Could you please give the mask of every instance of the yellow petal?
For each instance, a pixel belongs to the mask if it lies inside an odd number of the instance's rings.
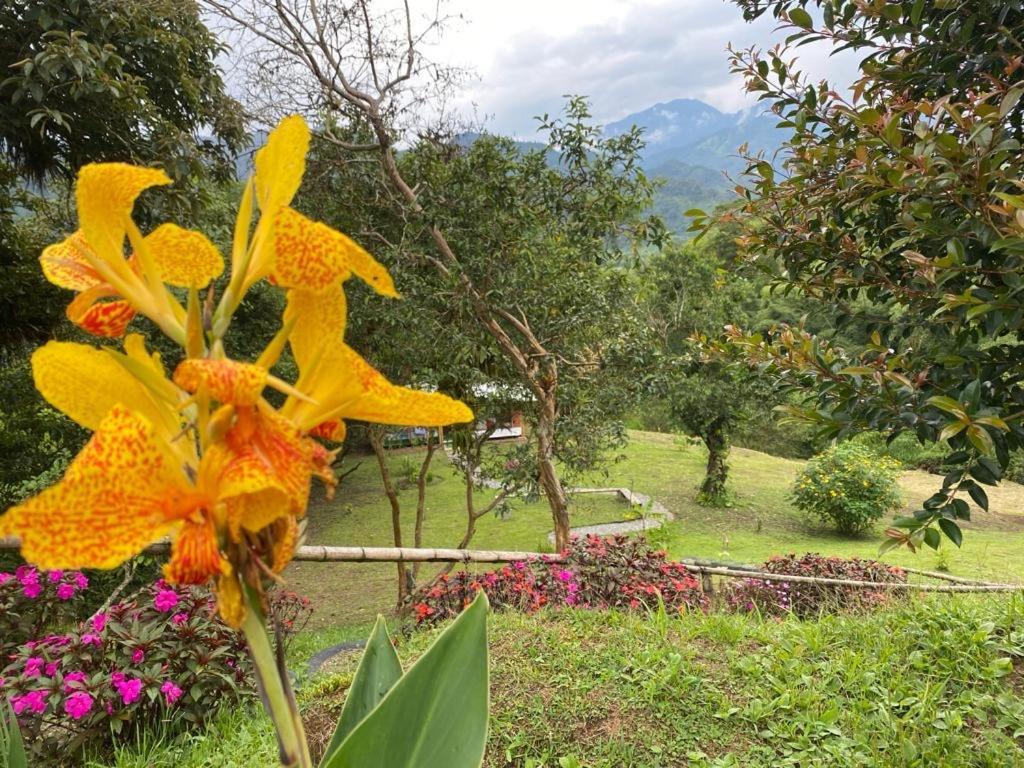
[[[36,387],[49,403],[86,428],[96,430],[115,406],[119,404],[143,417],[158,429],[163,437],[169,438],[180,429],[180,422],[172,410],[152,396],[147,388],[119,364],[112,353],[82,344],[51,341],[34,352],[31,359],[32,369]]]
[[[140,551],[148,544],[170,533],[178,526],[171,511],[185,479],[167,464],[152,427],[143,417],[117,406],[102,422],[94,435],[75,459],[60,482],[0,517],[0,534],[18,537],[21,541],[21,555],[43,569],[83,568],[113,568]]]
[[[177,385],[189,392],[194,393],[204,384],[211,398],[221,403],[230,403],[236,405],[254,405],[259,399],[267,381],[267,371],[256,365],[229,360],[195,359],[185,359],[176,369],[172,379]]]
[[[274,250],[273,280],[284,287],[291,288],[299,287],[315,291],[324,290],[354,273],[368,283],[380,294],[391,297],[398,297],[388,270],[359,245],[345,235],[320,222],[314,221],[290,208],[281,208],[276,215],[273,228]]]
[[[42,270],[47,280],[57,286],[76,291],[84,291],[103,282],[88,260],[85,254],[91,251],[80,229],[59,243],[51,245],[44,249],[40,257]]]
[[[229,568],[227,572],[219,578],[216,591],[218,611],[226,624],[234,628],[239,628],[245,619],[246,608],[238,578]]]
[[[283,321],[292,324],[289,341],[294,358],[301,371],[311,364],[318,350],[326,345],[338,345],[342,340],[345,332],[347,307],[345,293],[339,286],[325,291],[319,292],[293,288],[287,292],[287,304]]]
[[[298,115],[292,115],[283,119],[269,135],[265,146],[256,152],[254,161],[256,193],[261,212],[273,214],[280,206],[289,206],[301,183],[305,168],[305,158],[310,144],[310,131],[304,119]]]
[[[143,239],[165,282],[174,286],[200,289],[205,287],[223,272],[223,260],[215,245],[202,233],[192,230],[185,229],[173,223],[164,223]]]
[[[464,404],[443,394],[426,392],[393,385],[347,345],[342,344],[324,351],[315,370],[299,379],[300,386],[316,403],[304,403],[290,397],[281,411],[297,423],[301,429],[308,431],[331,419],[351,419],[384,424],[416,426],[438,426],[472,421],[472,411]]]
[[[78,294],[69,304],[66,310],[67,317],[76,325],[92,335],[104,338],[119,338],[124,336],[128,326],[137,314],[135,308],[127,301],[122,299],[102,300],[112,295],[109,287],[103,284],[99,284]]]
[[[143,191],[154,186],[170,184],[171,180],[162,170],[121,163],[95,163],[84,166],[79,170],[76,186],[76,199],[81,232],[98,257],[121,272],[125,266],[123,245],[129,219],[137,197]]]

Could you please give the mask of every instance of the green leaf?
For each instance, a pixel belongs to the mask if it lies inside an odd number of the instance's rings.
[[[0,758],[5,768],[28,768],[28,762],[22,735],[15,715],[9,702],[5,698],[0,709]]]
[[[959,548],[962,543],[962,532],[957,523],[952,520],[945,518],[939,518],[938,524],[944,534]]]
[[[451,768],[479,768],[483,758],[487,732],[489,700],[486,623],[488,608],[486,596],[481,591],[473,603],[437,639],[424,655],[396,683],[377,706],[349,735],[322,768],[422,768],[428,766]]]
[[[979,452],[989,455],[995,455],[995,446],[990,435],[984,427],[979,426],[972,424],[967,430],[967,436],[971,443]]]
[[[324,753],[324,764],[362,720],[371,713],[402,676],[401,664],[389,637],[384,619],[378,616],[347,695],[342,713],[330,742]]]
[[[967,487],[968,493],[976,504],[985,511],[987,512],[989,508],[987,494],[984,489],[973,483]]]
[[[924,543],[934,550],[938,550],[941,540],[941,535],[935,528],[926,528],[924,535]],[[940,526],[944,518],[940,518]]]
[[[809,13],[805,10],[801,8],[794,8],[789,11],[790,21],[798,26],[809,30],[813,28],[813,21]]]
[[[934,396],[927,399],[927,403],[937,408],[953,415],[959,418],[965,418],[967,415],[961,403],[951,397],[945,396]]]

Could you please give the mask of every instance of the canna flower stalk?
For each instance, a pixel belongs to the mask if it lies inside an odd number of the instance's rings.
[[[334,490],[331,443],[344,439],[346,419],[414,426],[437,426],[472,420],[470,409],[447,396],[394,386],[344,342],[346,304],[343,283],[355,276],[386,298],[399,296],[387,270],[353,240],[290,207],[302,179],[310,134],[302,117],[283,119],[256,155],[254,175],[245,185],[234,232],[228,278],[218,299],[215,282],[225,269],[221,253],[205,235],[166,222],[144,236],[131,218],[135,201],[145,190],[171,182],[162,171],[117,163],[91,164],[80,169],[76,185],[79,230],[43,251],[39,262],[47,280],[77,293],[67,308],[70,320],[97,337],[121,340],[120,348],[51,341],[32,354],[32,377],[45,400],[94,434],[57,484],[0,515],[0,535],[19,538],[24,559],[43,569],[114,568],[158,539],[171,538],[171,553],[163,575],[172,584],[211,584],[224,622],[244,632],[256,665],[264,703],[277,728],[283,765],[309,766],[308,750],[285,672],[275,658],[266,628],[265,589],[289,563],[298,541],[314,476]],[[288,293],[281,328],[255,362],[229,359],[224,342],[232,317],[248,289],[265,278]],[[183,350],[171,373],[160,356],[147,350],[143,336],[127,331],[137,314],[146,317]],[[271,372],[288,346],[301,372],[296,382],[283,381]],[[268,388],[284,396],[279,408],[265,398]]]

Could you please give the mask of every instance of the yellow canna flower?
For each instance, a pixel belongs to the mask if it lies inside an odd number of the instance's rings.
[[[346,419],[430,427],[473,419],[468,407],[446,396],[395,386],[344,343],[346,303],[342,284],[355,274],[387,298],[399,295],[386,268],[348,237],[289,208],[303,175],[310,130],[299,116],[284,119],[256,156],[254,178],[247,182],[238,214],[231,255],[232,275],[212,316],[204,319],[197,294],[224,271],[223,259],[206,236],[166,222],[143,237],[130,217],[136,199],[146,188],[170,182],[162,171],[115,163],[89,165],[81,169],[76,188],[80,230],[42,252],[41,263],[46,279],[78,293],[67,312],[78,325],[102,337],[124,337],[123,351],[52,341],[33,353],[32,366],[37,389],[54,406],[94,433],[58,483],[0,516],[0,534],[19,537],[24,557],[44,568],[114,567],[163,536],[173,541],[165,576],[171,583],[216,583],[220,613],[234,627],[246,620],[246,607],[261,596],[266,572],[279,573],[291,559],[314,476],[322,480],[331,494],[337,481],[330,466],[336,455],[318,441],[344,439]],[[288,292],[282,329],[255,363],[232,360],[225,355],[223,336],[248,286],[265,277]],[[158,356],[147,352],[141,335],[124,333],[136,313],[146,315],[185,349],[186,356],[169,379]],[[269,372],[288,343],[301,372],[293,385]],[[283,407],[275,410],[262,395],[268,386],[288,395]],[[189,301],[184,309],[167,286],[186,289]],[[253,229],[253,204],[260,210]]]

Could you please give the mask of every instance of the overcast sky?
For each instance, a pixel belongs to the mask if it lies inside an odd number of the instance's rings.
[[[729,73],[725,47],[730,42],[741,48],[756,44],[767,48],[783,36],[774,32],[774,21],[770,16],[748,25],[737,7],[726,0],[522,0],[513,3],[495,0],[450,0],[449,11],[463,18],[451,24],[434,54],[438,59],[469,66],[478,76],[465,93],[464,105],[475,105],[481,116],[489,117],[489,130],[527,138],[535,131],[534,115],[558,111],[566,93],[589,95],[598,121],[607,123],[657,103],[681,97],[699,98],[724,111],[734,111],[752,103],[743,91],[741,80]],[[807,46],[799,50],[802,66],[816,78],[825,77],[847,85],[856,73],[851,59],[831,59],[823,47]],[[413,0],[413,4],[433,7],[431,0]]]

